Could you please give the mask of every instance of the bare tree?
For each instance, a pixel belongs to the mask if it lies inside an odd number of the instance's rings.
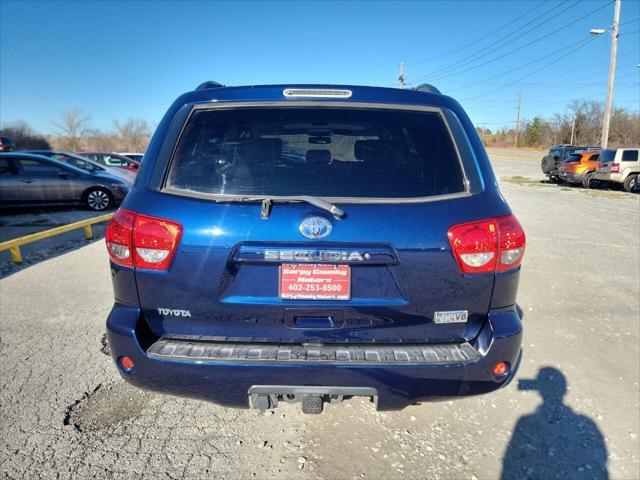
[[[521,130],[528,139],[527,144],[531,146],[548,147],[557,144],[566,144],[571,142],[572,124],[575,118],[574,144],[599,146],[602,128],[603,103],[587,99],[574,100],[567,105],[564,112],[554,114],[548,121],[538,117],[535,125],[527,120],[521,120]],[[612,148],[621,147],[637,146],[640,142],[640,112],[621,108],[614,108],[612,114],[609,143]],[[513,129],[503,128],[491,135],[485,135],[485,141],[488,145],[497,146],[505,146],[514,144],[510,140]]]
[[[137,119],[129,118],[122,123],[121,123],[114,119],[114,123],[119,139],[120,149],[128,151],[139,152],[143,152],[148,144],[151,133],[150,127],[147,121],[142,119]]]
[[[63,112],[59,121],[52,122],[52,124],[58,131],[63,140],[59,143],[66,149],[73,151],[77,151],[81,149],[81,142],[87,131],[90,119],[89,115],[83,113],[78,107],[74,107],[64,112]]]

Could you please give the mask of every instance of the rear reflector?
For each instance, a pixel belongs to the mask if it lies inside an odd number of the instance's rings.
[[[126,356],[123,356],[119,358],[118,363],[122,370],[128,372],[132,371],[134,367],[134,363],[133,360]]]
[[[165,270],[169,268],[182,233],[182,226],[174,221],[147,216],[121,209],[115,213],[107,228],[106,241],[109,255],[114,263],[125,266],[158,270]]]
[[[449,241],[455,258],[462,273],[469,274],[503,272],[513,269],[520,265],[525,251],[526,241],[524,231],[513,214],[501,217],[451,226],[448,232]]]
[[[507,377],[510,373],[510,366],[508,362],[499,362],[493,367],[492,371],[493,375],[496,380],[502,380]]]

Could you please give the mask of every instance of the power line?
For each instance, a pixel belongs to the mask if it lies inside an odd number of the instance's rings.
[[[536,59],[519,66],[515,67],[511,69],[484,79],[474,82],[474,84],[484,84],[489,81],[500,77],[506,74],[516,71],[543,60],[548,59],[550,54],[548,53]],[[572,47],[582,43],[585,43],[592,38],[587,38],[574,42],[562,48],[557,50],[551,54],[559,53]],[[459,90],[467,87],[456,87],[456,88],[448,90],[450,92]]]
[[[527,11],[509,22],[494,30],[481,37],[459,47],[453,50],[446,52],[436,56],[414,62],[405,63],[407,65],[415,65],[420,64],[444,57],[460,51],[478,43],[496,33],[512,25],[532,12],[541,6],[546,2],[543,0]]]
[[[561,83],[535,82],[519,82],[519,86],[527,86],[528,91],[539,89],[544,89],[544,96],[538,96],[534,93],[533,98],[529,95],[527,103],[530,105],[532,98],[535,104],[540,98],[547,99],[555,95],[564,95],[568,92],[573,92],[586,88],[601,87],[605,87],[607,84],[606,80],[598,82],[571,82],[569,85],[567,82]],[[636,66],[637,62],[623,64],[617,66],[617,72],[624,71],[630,66],[634,69],[616,78],[621,79],[640,74]],[[484,98],[476,102],[485,103],[490,103],[513,104],[517,102],[508,100],[492,98]],[[617,89],[617,91],[623,91],[637,86],[637,82],[633,82],[627,83],[618,81],[618,85],[628,85],[628,87]],[[500,83],[500,87],[508,87],[511,83]],[[586,71],[580,70],[581,75],[590,71],[588,68]],[[572,70],[568,74],[575,75],[576,72]],[[550,103],[554,103],[560,100],[551,100]],[[554,75],[554,80],[559,77]],[[604,74],[607,72],[598,72]],[[624,57],[628,58],[629,54]],[[557,87],[565,87],[559,89]]]
[[[629,71],[621,76],[617,76],[617,78],[625,78],[632,75],[640,74],[640,70],[637,67],[638,61],[628,62],[625,61],[636,55],[636,52],[627,52],[627,54],[620,57],[626,63],[619,63],[615,72],[620,72]],[[524,86],[540,86],[544,87],[567,86],[567,81],[557,82],[555,81],[567,76],[575,76],[577,71],[569,69],[553,76],[553,82],[541,81],[520,83]],[[602,65],[592,64],[591,67],[598,67],[596,68],[580,68],[579,73],[583,77],[588,77],[598,73],[607,74],[606,70],[602,70]],[[462,83],[464,87],[472,86],[478,83],[487,84],[493,83],[494,84],[504,85],[504,82],[491,82],[486,79],[480,82],[476,81],[466,81],[453,79],[452,82]],[[570,86],[579,85],[607,85],[600,82],[572,82]],[[455,89],[459,89],[457,86]]]
[[[553,7],[537,17],[512,32],[477,51],[455,62],[448,66],[422,76],[423,77],[429,76],[440,77],[445,74],[452,71],[481,59],[505,46],[507,41],[511,42],[515,41],[548,22],[549,19],[543,19],[543,21],[524,31],[522,29],[536,22],[550,13],[566,4],[570,0],[564,0],[563,2]],[[579,4],[581,0],[579,0],[555,15],[559,15]],[[519,32],[520,34],[510,40],[510,37]]]
[[[570,75],[576,75],[576,70],[568,70],[553,76],[554,82],[529,82],[521,83],[522,86],[537,87],[542,87],[548,90],[549,88],[567,86],[572,90],[577,86],[606,86],[606,80],[602,82],[573,82],[569,85],[565,82],[556,82],[554,81]],[[638,62],[633,62],[620,65],[616,68],[616,72],[624,71],[628,68],[634,69],[616,78],[626,78],[630,76],[639,74],[640,72],[636,66]],[[581,76],[590,76],[600,74],[605,75],[608,70],[603,70],[601,65],[591,65],[598,67],[595,69],[591,68],[581,69],[579,72]],[[490,82],[483,81],[481,82],[473,81],[468,83],[467,87],[481,83],[485,84]],[[626,60],[631,55],[624,55]],[[505,86],[504,82],[498,84]]]
[[[557,33],[556,31],[552,31],[532,41],[498,56],[479,64],[457,72],[454,74],[457,75],[475,69],[496,61],[530,46]],[[590,11],[584,15],[564,25],[565,28],[576,23],[608,6],[614,2],[612,0],[607,3],[595,9]],[[441,74],[430,80],[437,80],[453,74],[447,75]],[[414,81],[430,76],[428,75],[423,75],[414,80]],[[467,63],[472,63],[476,60],[474,60]]]
[[[548,14],[559,8],[570,0],[564,0],[563,2],[553,7],[537,17],[503,37],[492,43],[448,66],[435,71],[430,75],[441,76],[446,73],[472,63],[505,46],[508,38],[519,32],[521,34],[509,41],[514,41],[529,33],[542,25],[549,20],[545,18],[542,22],[523,32],[522,29],[534,23]],[[577,2],[558,13],[558,15],[578,4],[582,0],[578,0]],[[499,45],[494,48],[489,48],[494,46]]]
[[[565,58],[576,51],[585,46],[597,37],[591,37],[587,39],[587,40],[565,54],[549,62],[538,69],[533,71],[526,75],[503,86],[480,95],[473,97],[467,98],[462,101],[466,101],[474,99],[503,89],[507,87],[515,84],[522,80],[531,76],[543,70],[549,66]]]

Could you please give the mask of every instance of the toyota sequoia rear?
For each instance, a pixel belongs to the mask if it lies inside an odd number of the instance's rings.
[[[291,86],[225,87],[209,82],[177,99],[159,125],[146,152],[134,186],[109,224],[106,237],[116,301],[106,323],[112,357],[125,380],[141,388],[198,398],[233,407],[275,408],[280,401],[300,402],[305,413],[320,413],[327,402],[335,403],[354,396],[366,396],[380,409],[397,409],[416,402],[487,393],[508,384],[515,374],[521,357],[521,311],[515,301],[526,235],[499,191],[488,158],[470,120],[456,101],[435,91],[363,87]]]

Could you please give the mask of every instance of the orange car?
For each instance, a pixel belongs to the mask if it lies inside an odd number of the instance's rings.
[[[600,153],[600,151],[593,150],[591,151],[571,153],[559,166],[559,174],[560,178],[569,183],[580,184],[587,189],[591,187],[593,175],[596,169]]]

